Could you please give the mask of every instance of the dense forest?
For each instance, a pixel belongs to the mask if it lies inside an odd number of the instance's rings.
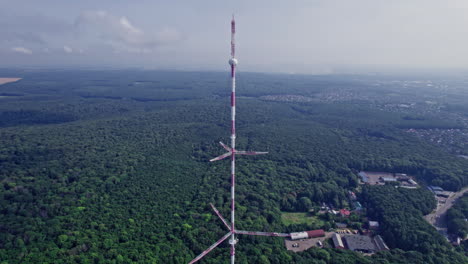
[[[374,186],[372,187],[365,187],[361,195],[369,216],[377,220],[381,223],[381,234],[389,247],[402,249],[408,251],[417,251],[423,253],[421,257],[422,263],[463,263],[464,259],[462,254],[455,252],[447,240],[423,219],[423,215],[430,213],[436,207],[436,202],[431,192],[426,189],[422,188],[416,190],[401,188],[396,188],[393,186]]]
[[[228,162],[208,163],[209,159],[223,153],[217,141],[228,141],[229,131],[229,94],[227,74],[218,73],[146,71],[135,70],[97,71],[76,71],[1,70],[2,76],[23,77],[20,81],[0,86],[0,230],[0,260],[9,263],[186,263],[227,232],[208,206],[211,201],[226,217],[229,212],[229,183]],[[385,223],[381,234],[393,250],[368,257],[350,251],[314,248],[298,254],[287,251],[281,238],[239,236],[237,262],[246,263],[466,263],[467,255],[448,244],[422,217],[434,208],[435,200],[425,189],[412,190],[390,187],[360,187],[357,173],[360,169],[407,173],[415,176],[419,183],[437,185],[454,192],[468,184],[468,162],[405,131],[409,128],[466,129],[459,119],[445,117],[463,113],[456,95],[452,101],[444,100],[445,112],[440,114],[417,112],[409,113],[376,108],[376,100],[353,99],[343,102],[325,100],[323,94],[334,94],[351,89],[359,94],[382,95],[398,93],[388,97],[396,102],[409,99],[408,91],[397,93],[399,87],[374,87],[368,77],[346,76],[300,76],[241,73],[239,77],[238,124],[238,149],[269,151],[269,155],[238,158],[237,225],[238,229],[285,232],[331,227],[330,223],[306,225],[285,225],[281,220],[282,212],[307,211],[326,202],[338,208],[350,207],[347,191],[361,189],[368,215]],[[227,263],[229,251],[223,244],[200,263]],[[304,101],[270,100],[266,97],[286,94],[312,98]],[[413,98],[419,98],[417,88]]]

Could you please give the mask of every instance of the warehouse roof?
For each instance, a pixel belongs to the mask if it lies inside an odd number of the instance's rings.
[[[372,252],[376,251],[376,247],[374,243],[370,237],[361,235],[352,235],[348,236],[345,236],[344,238],[346,242],[349,249],[355,251]]]
[[[332,238],[335,248],[344,248],[344,244],[343,243],[340,235],[335,233],[336,234],[333,234]]]
[[[325,236],[325,233],[323,229],[317,229],[319,230],[306,231],[306,234],[307,232],[309,238],[320,237]]]

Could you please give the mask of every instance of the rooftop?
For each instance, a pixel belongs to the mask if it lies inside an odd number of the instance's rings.
[[[335,248],[344,248],[344,245],[340,235],[335,233],[336,234],[333,234],[332,238]]]
[[[345,228],[348,226],[346,225],[348,224],[344,223],[337,222],[336,225],[337,228]]]
[[[350,215],[350,211],[346,209],[340,209],[340,211],[339,211],[342,216],[349,216]]]
[[[320,229],[316,230],[306,231],[306,234],[307,232],[309,238],[318,237],[325,236],[325,233],[323,229]]]
[[[367,183],[369,180],[369,179],[366,174],[366,173],[361,171],[358,175],[361,176],[363,182]]]
[[[386,244],[380,235],[378,235],[374,237],[374,240],[379,250],[389,250],[388,246]]]
[[[373,252],[377,250],[377,249],[371,237],[360,235],[351,235],[349,236],[344,236],[344,240],[345,240],[349,249],[354,251]]]
[[[389,182],[395,182],[398,180],[396,178],[388,177],[383,177],[382,180],[386,182],[388,181]]]
[[[444,191],[441,187],[437,186],[429,186],[431,190],[432,189],[434,191]]]

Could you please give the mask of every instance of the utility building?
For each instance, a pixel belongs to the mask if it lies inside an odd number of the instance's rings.
[[[380,235],[378,235],[374,237],[374,240],[376,245],[379,250],[389,250],[388,246],[386,244]]]
[[[381,179],[385,182],[397,182],[397,179],[392,177],[382,177]]]
[[[369,221],[369,229],[374,230],[378,230],[379,228],[379,222],[377,221]]]
[[[321,237],[325,236],[325,233],[323,229],[317,229],[319,230],[306,231],[302,232],[290,233],[290,236],[292,240],[304,239],[311,238]]]
[[[335,247],[336,248],[340,249],[344,249],[345,248],[341,237],[340,235],[335,233],[332,237],[333,243]]]
[[[307,232],[294,232],[296,233],[291,233],[290,235],[292,240],[304,239],[308,238],[308,236]]]
[[[309,238],[313,238],[326,236],[325,235],[325,233],[323,229],[317,229],[319,230],[306,231],[308,235]]]
[[[347,245],[348,249],[355,251],[366,253],[373,253],[377,250],[376,246],[372,240],[372,238],[367,236],[359,235],[354,235],[350,236],[345,236],[344,239]]]

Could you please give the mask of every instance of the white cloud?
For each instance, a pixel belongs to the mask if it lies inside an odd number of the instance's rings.
[[[136,34],[143,34],[143,33],[140,29],[136,28],[132,25],[131,24],[126,17],[121,17],[119,20],[120,25],[122,28],[123,29],[131,33]]]
[[[110,14],[105,11],[88,11],[83,13],[75,20],[75,26],[78,32],[88,36],[91,39],[97,39],[113,47],[115,52],[123,52],[121,51],[140,53],[145,53],[152,52],[156,47],[178,41],[181,39],[181,35],[176,29],[166,28],[156,33],[150,34],[135,26],[124,16],[120,17]]]
[[[172,28],[165,27],[160,31],[157,34],[156,32],[156,36],[160,41],[162,43],[169,43],[178,41],[182,39],[182,36],[180,32]]]
[[[65,45],[64,47],[63,45],[63,50],[67,53],[72,53],[73,51],[74,50],[70,47]]]
[[[132,53],[144,54],[153,52],[159,47],[177,42],[181,39],[181,35],[177,30],[170,28],[147,32],[133,23],[129,18],[112,14],[105,11],[87,11],[74,18],[74,23],[69,23],[68,21],[42,15],[14,16],[0,12],[0,49],[8,49],[16,53],[31,54],[36,50],[40,53],[58,54],[63,53],[93,54]],[[72,43],[73,45],[64,45],[64,43]]]
[[[14,47],[10,49],[13,51],[19,53],[30,55],[33,53],[32,50],[22,47]]]
[[[0,47],[29,47],[30,50],[34,50],[41,51],[45,48],[57,48],[58,40],[72,37],[73,24],[69,23],[66,21],[43,15],[26,15],[14,14],[14,12],[0,10]],[[23,51],[17,51],[24,53],[24,49]]]

